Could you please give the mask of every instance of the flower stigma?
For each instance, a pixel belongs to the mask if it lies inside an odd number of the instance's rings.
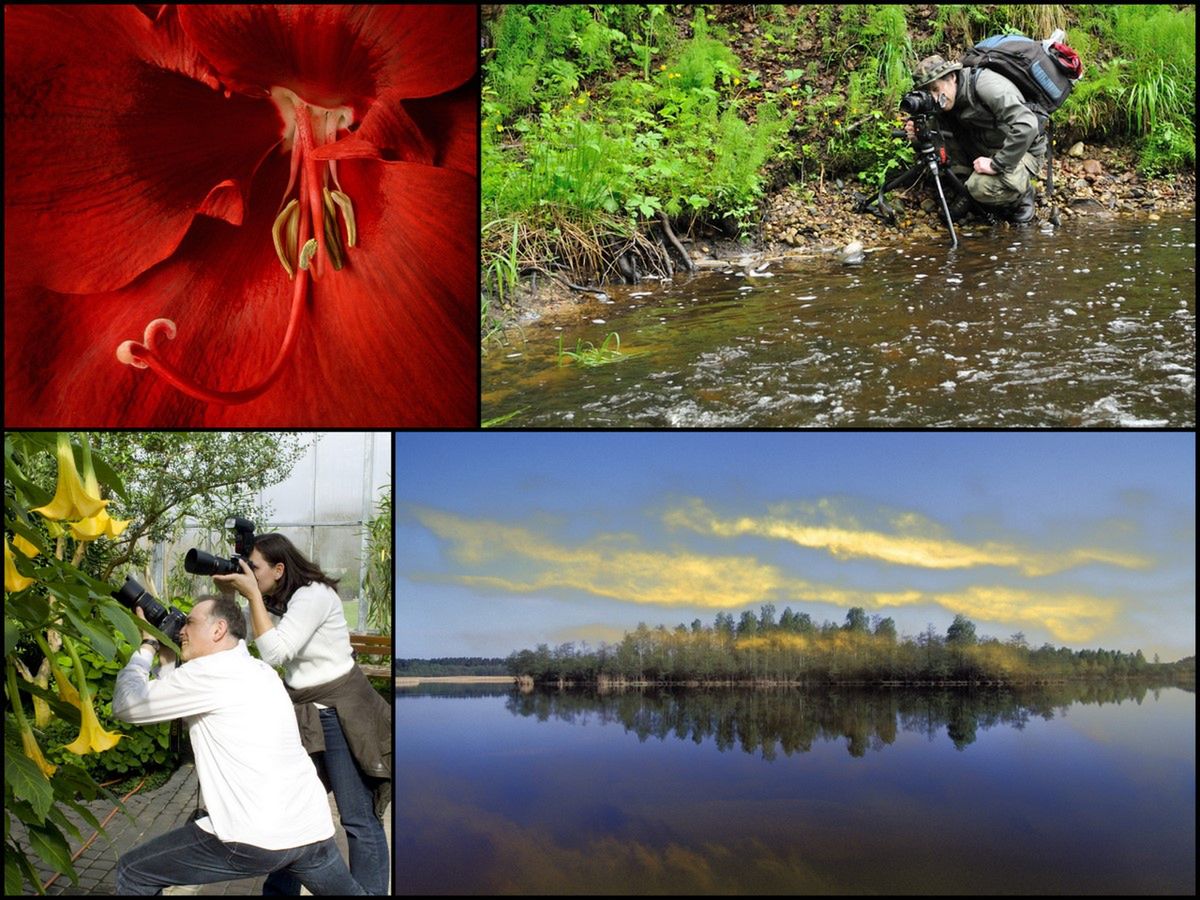
[[[142,342],[126,340],[117,347],[116,356],[121,363],[137,368],[148,368],[169,384],[191,397],[229,406],[245,403],[261,395],[274,383],[293,349],[310,277],[315,281],[324,275],[326,259],[338,272],[346,265],[347,249],[357,246],[357,232],[352,201],[342,189],[335,160],[318,160],[312,155],[317,148],[337,140],[338,131],[348,128],[354,117],[350,107],[328,109],[308,104],[287,88],[275,87],[270,93],[285,124],[279,146],[290,158],[289,180],[270,234],[275,251],[289,280],[294,281],[292,305],[282,344],[266,374],[252,387],[230,391],[216,390],[200,386],[186,373],[160,356],[158,343],[176,338],[177,326],[171,319],[155,318],[146,327]],[[337,225],[339,211],[346,234]]]

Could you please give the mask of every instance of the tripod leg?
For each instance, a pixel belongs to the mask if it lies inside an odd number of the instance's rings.
[[[952,238],[952,242],[951,249],[956,249],[958,245],[956,233],[942,186],[941,177],[935,172],[935,181],[948,228]]]

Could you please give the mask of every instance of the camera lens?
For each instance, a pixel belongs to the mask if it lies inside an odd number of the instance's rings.
[[[936,112],[936,105],[931,95],[924,91],[914,90],[904,95],[900,103],[901,110],[911,115],[928,115]]]
[[[185,571],[192,574],[205,575],[226,575],[240,573],[240,568],[230,559],[217,557],[204,551],[193,548],[186,555],[184,563]]]
[[[114,598],[131,610],[141,608],[148,623],[163,631],[172,640],[177,642],[180,629],[185,622],[183,615],[177,610],[168,610],[138,582],[128,575],[125,582],[120,589],[111,593]]]

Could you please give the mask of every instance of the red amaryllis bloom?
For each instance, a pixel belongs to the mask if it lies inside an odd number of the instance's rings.
[[[12,6],[5,10],[5,423],[9,426],[344,426],[469,425],[477,421],[477,23],[473,6],[48,6]]]

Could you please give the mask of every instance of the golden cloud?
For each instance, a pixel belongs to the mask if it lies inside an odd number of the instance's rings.
[[[1034,591],[1002,586],[975,586],[945,593],[916,590],[872,591],[815,583],[792,577],[776,566],[749,556],[709,556],[677,547],[664,550],[645,549],[633,535],[599,535],[572,547],[526,528],[490,520],[469,519],[429,509],[413,509],[417,519],[439,537],[449,542],[451,557],[469,570],[444,576],[455,583],[506,593],[571,590],[631,603],[714,609],[733,609],[769,602],[803,602],[878,609],[932,604],[972,618],[1021,627],[1042,627],[1060,641],[1086,641],[1095,637],[1114,622],[1120,607],[1117,601],[1069,592]]]
[[[685,528],[703,534],[727,537],[753,535],[791,542],[804,547],[824,550],[837,559],[867,558],[900,565],[934,569],[953,569],[989,565],[1014,568],[1029,576],[1040,576],[1095,562],[1127,568],[1147,568],[1150,560],[1133,554],[1099,548],[1079,548],[1056,552],[1037,551],[995,541],[973,545],[950,539],[939,526],[919,514],[908,512],[891,516],[892,533],[866,528],[829,500],[777,509],[766,516],[719,518],[696,498],[664,513],[664,521],[669,527]]]
[[[453,558],[468,566],[494,565],[493,571],[486,574],[460,574],[454,579],[460,583],[514,592],[567,588],[630,602],[722,608],[743,606],[771,598],[788,580],[777,567],[746,557],[725,556],[711,557],[681,550],[659,551],[638,549],[630,536],[601,536],[582,546],[563,546],[527,529],[493,521],[469,520],[431,510],[416,510],[417,518],[438,536],[451,541]],[[530,576],[530,563],[540,564],[540,571]]]

